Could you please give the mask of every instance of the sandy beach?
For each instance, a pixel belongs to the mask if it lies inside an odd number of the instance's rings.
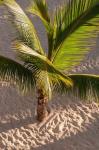
[[[92,98],[90,103],[81,101],[76,99],[71,95],[70,97],[63,95],[54,95],[53,100],[49,102],[49,107],[51,108],[51,112],[49,116],[41,123],[37,122],[36,117],[36,97],[33,93],[25,96],[23,96],[13,87],[8,87],[4,84],[0,83],[0,150],[99,150],[99,106]],[[10,23],[6,21],[7,12],[4,7],[0,7],[0,53],[9,57],[16,59],[14,54],[12,53],[10,48],[12,39],[13,40],[15,32]],[[96,45],[89,53],[82,62],[80,66],[76,67],[72,70],[72,73],[88,73],[99,74],[99,37],[96,40]],[[43,47],[46,48],[47,46],[46,36],[43,28],[40,21],[36,18],[30,15],[31,19],[33,19],[39,35],[42,42]],[[49,9],[54,9],[56,5],[60,4],[61,0],[49,0]],[[17,0],[21,5],[24,8],[28,5],[28,0]]]

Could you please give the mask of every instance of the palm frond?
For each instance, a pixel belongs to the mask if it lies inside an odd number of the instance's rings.
[[[52,47],[53,37],[53,30],[51,18],[50,18],[47,5],[46,0],[35,0],[33,1],[32,2],[30,6],[29,5],[28,12],[29,12],[39,17],[42,21],[43,25],[44,25],[47,32],[48,42],[48,48],[49,50],[48,57],[50,60]]]
[[[23,42],[27,45],[32,48],[36,51],[37,51],[42,54],[44,53],[43,49],[42,48],[39,40],[35,29],[31,21],[30,20],[19,5],[14,1],[16,0],[4,0],[4,4],[8,9],[8,10],[10,13],[10,18],[12,22],[15,26],[18,32],[17,31],[18,35],[17,39]]]
[[[14,46],[15,50],[16,48],[19,53],[19,57],[21,57],[26,64],[30,64],[29,65],[32,70],[32,66],[34,69],[34,67],[38,68],[39,72],[40,70],[43,71],[47,71],[50,75],[55,76],[57,76],[61,80],[68,86],[72,86],[72,81],[67,76],[56,69],[53,65],[47,58],[46,56],[43,56],[32,50],[30,49],[32,48],[30,48],[24,44],[20,42],[16,42]]]
[[[0,57],[0,80],[3,81],[8,82],[8,83],[16,85],[18,88],[18,89],[22,91],[22,93],[25,93],[30,91],[33,90],[33,89],[35,85],[35,77],[33,73],[29,70],[25,68],[25,67],[18,63],[8,58],[1,56]]]
[[[64,6],[56,10],[55,20],[54,25],[54,42],[52,58],[52,62],[56,67],[57,68],[63,70],[70,70],[71,68],[72,67],[78,64],[83,58],[86,53],[88,53],[88,52],[95,43],[96,42],[90,41],[90,40],[96,37],[97,37],[99,30],[99,0],[75,0],[77,1],[72,0]]]
[[[47,71],[47,69],[45,70],[40,70],[38,74],[37,75],[37,79],[36,86],[37,84],[37,89],[42,89],[45,96],[46,95],[48,98],[48,100],[51,100],[52,96],[52,92],[51,83],[51,79],[50,81],[49,75]]]
[[[46,0],[34,0],[34,2],[33,0],[28,8],[28,12],[29,12],[39,17],[42,21],[45,26],[47,31],[49,32],[50,30],[50,19],[48,9],[46,2]]]
[[[25,63],[25,67],[32,71],[32,69],[34,70],[35,68],[36,72],[36,79],[37,77],[36,83],[37,87],[42,88],[44,93],[50,98],[48,99],[51,99],[51,95],[53,87],[55,89],[56,82],[58,86],[64,85],[64,87],[68,87],[72,86],[72,80],[65,75],[60,72],[56,69],[54,67],[51,63],[47,58],[48,57],[43,56],[32,50],[28,47],[22,43],[18,42],[16,42],[14,48],[18,50],[16,51],[19,51],[19,57],[21,57],[21,58]]]
[[[56,92],[62,94],[67,93],[67,92],[70,87],[65,84],[65,82],[64,82],[59,78],[56,76],[54,76],[54,78],[50,76],[51,84],[51,88],[53,92]]]
[[[25,67],[32,71],[36,70],[35,71],[36,81],[36,88],[44,90],[43,91],[44,95],[48,96],[49,100],[50,100],[52,95],[52,91],[51,89],[48,75],[45,64],[42,61],[42,59],[45,59],[45,56],[39,54],[35,51],[34,51],[27,46],[23,44],[25,43],[15,42],[14,43],[13,48],[19,52],[21,54],[17,54],[19,55],[19,58],[20,56],[22,60],[25,61]],[[32,57],[29,56],[32,55]],[[32,62],[32,63],[29,62],[33,61]]]
[[[72,75],[69,75],[69,77],[73,80],[73,84],[74,83],[72,88],[69,89],[69,87],[67,91],[71,93],[69,94],[73,93],[76,97],[79,97],[84,100],[92,100],[92,97],[97,101],[99,102],[99,75],[95,75],[83,74],[76,74]]]

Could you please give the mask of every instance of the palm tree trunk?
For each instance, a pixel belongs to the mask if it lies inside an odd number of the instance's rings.
[[[37,107],[37,120],[39,121],[43,121],[45,117],[46,118],[48,115],[48,105],[47,107],[48,103],[48,97],[43,94],[43,90],[42,89],[38,89],[37,92],[38,96]]]

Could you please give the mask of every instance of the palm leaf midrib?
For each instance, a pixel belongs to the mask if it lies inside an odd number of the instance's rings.
[[[96,5],[96,7],[95,5],[93,9],[89,8],[91,9],[87,10],[82,14],[75,19],[67,28],[66,33],[65,31],[65,35],[66,36],[62,37],[61,36],[62,40],[60,40],[64,42],[61,42],[61,44],[57,47],[54,49],[53,50],[53,51],[57,51],[56,52],[52,58],[51,60],[52,62],[53,63],[58,54],[58,53],[61,49],[61,48],[64,43],[65,42],[66,42],[66,40],[71,34],[77,30],[77,28],[78,28],[84,24],[84,21],[88,20],[89,19],[90,19],[90,17],[94,16],[94,14],[90,14],[92,15],[90,16],[87,15],[90,13],[94,10],[98,12],[98,8],[99,6]],[[87,16],[89,17],[88,19]],[[64,40],[63,39],[65,39],[65,41]],[[84,17],[84,20],[83,19]]]

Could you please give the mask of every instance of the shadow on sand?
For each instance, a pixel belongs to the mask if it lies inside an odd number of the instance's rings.
[[[16,128],[18,129],[22,127],[24,127],[30,124],[34,124],[37,123],[35,115],[36,100],[32,100],[36,98],[19,96],[15,89],[11,88],[1,88],[0,91],[0,133],[4,132],[8,132],[8,131]],[[43,145],[37,148],[31,147],[30,150],[99,150],[99,117],[97,113],[93,113],[93,118],[94,118],[92,122],[90,120],[90,124],[84,129],[84,125],[82,128],[82,133],[80,128],[77,129],[78,133],[74,135],[72,132],[69,137],[63,136],[66,138],[58,140],[54,139],[53,138],[54,142],[52,143],[48,143],[48,145],[46,141],[46,145]],[[63,104],[60,98],[60,105],[67,104],[67,101],[63,101]],[[62,133],[65,134],[66,134],[66,132]],[[56,106],[57,108],[59,107],[57,106]],[[7,94],[4,94],[5,93]],[[57,102],[57,99],[56,100]],[[55,105],[55,102],[54,103]],[[46,123],[45,124],[46,126]]]
[[[26,125],[35,123],[37,122],[36,119],[35,113],[36,103],[35,99],[32,95],[32,97],[28,96],[23,96],[19,95],[17,91],[13,88],[6,87],[2,87],[1,89],[0,87],[0,133],[3,132],[7,132],[5,131],[10,130],[15,128],[19,128]]]

